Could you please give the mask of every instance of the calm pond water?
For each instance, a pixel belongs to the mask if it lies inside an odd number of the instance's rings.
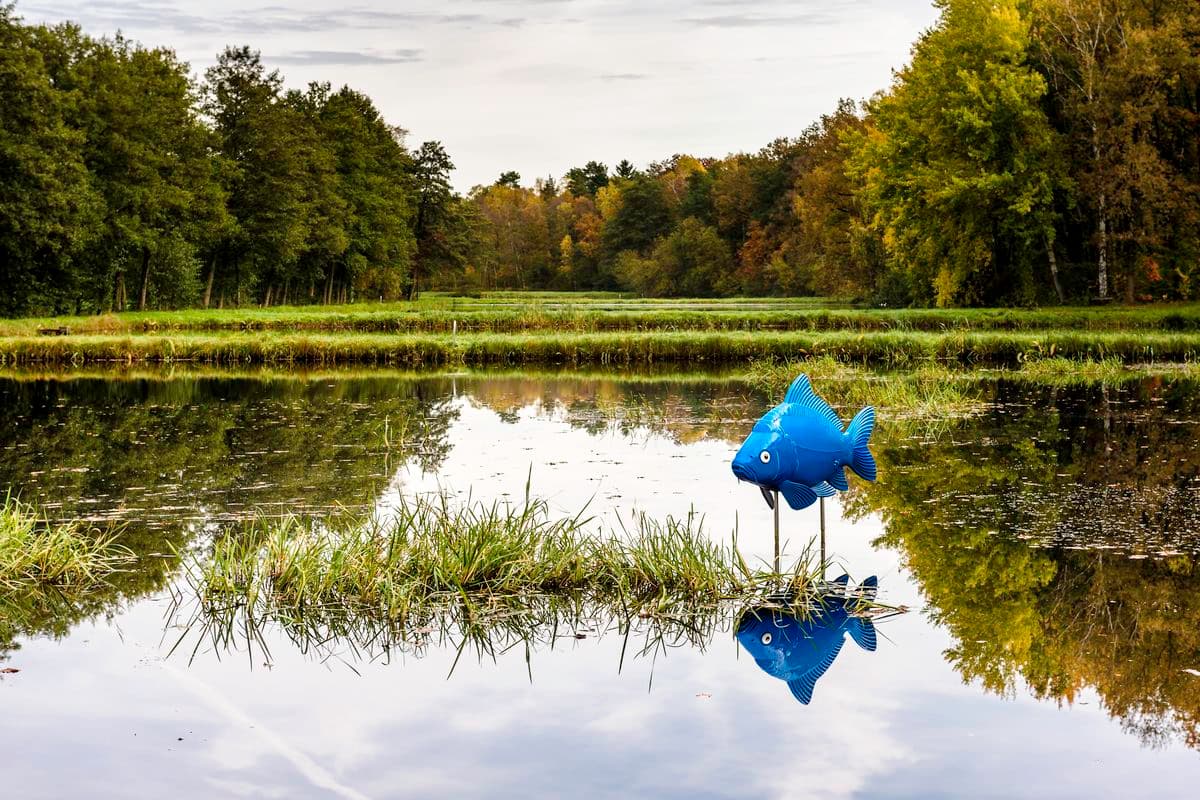
[[[911,610],[878,622],[875,652],[847,641],[804,705],[737,642],[732,619],[715,619],[688,634],[635,624],[628,640],[601,620],[562,619],[526,640],[501,628],[465,643],[454,627],[387,644],[354,627],[316,638],[282,625],[218,642],[171,602],[172,560],[156,559],[83,607],[29,608],[0,603],[0,666],[21,670],[0,676],[0,791],[10,797],[884,797],[1195,797],[1200,767],[1200,385],[1150,380],[1117,388],[988,384],[986,404],[970,417],[933,422],[883,418],[873,441],[881,479],[828,504],[828,551],[856,583],[877,575],[880,601]],[[548,377],[382,377],[310,379],[0,380],[0,481],[58,517],[124,521],[126,542],[143,554],[202,548],[220,524],[256,513],[324,512],[342,508],[385,515],[399,497],[442,489],[483,500],[522,498],[527,480],[557,513],[574,514],[585,504],[606,525],[639,510],[657,517],[702,512],[709,535],[727,540],[736,525],[740,547],[754,560],[772,557],[771,515],[756,490],[733,479],[727,462],[768,400],[735,381]],[[816,510],[783,514],[787,554],[797,555],[816,534]]]

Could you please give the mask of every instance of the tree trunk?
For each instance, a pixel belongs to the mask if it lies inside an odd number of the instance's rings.
[[[1099,210],[1098,231],[1098,295],[1101,300],[1106,300],[1108,296],[1108,241],[1106,207],[1106,195],[1102,192],[1098,199]]]
[[[203,300],[203,305],[205,309],[209,308],[214,283],[216,262],[216,256],[214,255],[211,260]]]
[[[142,251],[142,275],[141,288],[139,298],[138,310],[142,311],[146,310],[150,272],[151,252],[149,246],[143,246]]]
[[[263,307],[269,307],[271,303],[273,289],[273,285],[268,284],[267,288],[263,302]]]
[[[334,269],[331,264],[328,276],[327,275],[326,285],[323,297],[323,304],[328,305],[332,303],[333,295],[333,289]]]
[[[1131,270],[1126,277],[1125,288],[1125,303],[1131,305],[1134,303],[1135,278]]]
[[[1055,291],[1060,304],[1065,303],[1065,297],[1060,283],[1056,258],[1052,242],[1048,238],[1046,243],[1049,266]]]
[[[114,283],[113,300],[113,310],[119,312],[124,310],[126,297],[124,277],[124,270],[119,270],[116,274]]]

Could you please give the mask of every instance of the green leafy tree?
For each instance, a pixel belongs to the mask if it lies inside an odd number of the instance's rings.
[[[632,251],[644,254],[653,246],[658,237],[669,231],[672,218],[666,195],[660,182],[647,175],[640,175],[622,183],[620,190],[620,202],[616,206],[610,218],[606,218],[603,234],[604,247],[610,258],[614,258],[623,251]]]
[[[203,107],[215,127],[221,154],[230,166],[224,174],[229,195],[228,208],[234,221],[221,248],[223,263],[217,277],[224,293],[227,289],[234,302],[241,302],[245,289],[273,280],[297,261],[309,242],[309,214],[315,192],[307,183],[314,173],[310,171],[312,130],[302,113],[284,101],[281,95],[282,78],[277,71],[266,71],[256,50],[229,47],[220,54],[216,65],[207,70]],[[329,164],[317,172],[328,173]]]
[[[1054,193],[1062,183],[1059,144],[1041,106],[1047,83],[1028,63],[1030,24],[1017,0],[943,0],[941,21],[916,43],[911,64],[897,73],[893,88],[870,101],[871,129],[859,135],[850,172],[864,184],[863,195],[892,258],[913,277],[921,300],[935,300],[939,305],[1029,302],[1039,296],[1034,265],[1047,263],[1047,241],[1052,242],[1055,229]]]
[[[430,141],[422,144],[413,156],[412,182],[416,197],[414,228],[416,252],[409,284],[409,299],[416,299],[421,281],[439,273],[459,274],[466,268],[479,246],[480,225],[477,212],[472,205],[454,194],[450,185],[450,174],[454,167],[452,161],[440,142]]]
[[[633,251],[627,250],[618,258],[616,268],[620,279],[625,286],[647,296],[709,296],[719,293],[730,284],[733,262],[728,246],[715,229],[693,218],[689,218],[682,221],[676,229],[658,241],[649,258],[641,258]]]
[[[84,136],[67,125],[66,95],[56,89],[30,33],[16,17],[11,6],[0,6],[0,282],[5,286],[0,295],[0,313],[14,315],[39,311],[67,311],[80,281],[76,258],[95,235],[101,203],[94,190],[83,159]]]
[[[608,185],[610,179],[606,165],[596,161],[589,161],[582,167],[571,168],[566,174],[565,179],[567,190],[574,195],[595,197],[598,191]]]
[[[84,158],[94,184],[104,200],[102,233],[89,251],[89,292],[98,307],[124,308],[132,301],[140,311],[158,297],[166,305],[191,305],[198,301],[196,268],[198,251],[227,223],[225,198],[211,153],[212,135],[198,116],[196,91],[187,66],[166,49],[145,49],[119,36],[111,40],[91,40],[69,25],[39,32],[47,51],[55,53],[55,84],[73,96],[72,122],[85,135]],[[127,287],[127,273],[132,268],[132,293]]]

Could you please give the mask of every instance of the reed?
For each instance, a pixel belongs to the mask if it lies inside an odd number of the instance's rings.
[[[544,501],[528,497],[516,506],[471,502],[455,505],[444,495],[403,501],[388,521],[318,520],[293,518],[254,521],[226,531],[214,540],[210,553],[185,557],[185,574],[197,597],[209,608],[249,607],[264,615],[333,609],[400,621],[424,615],[429,608],[455,602],[482,609],[536,598],[559,597],[655,613],[746,600],[769,588],[802,602],[817,586],[819,565],[803,558],[783,575],[750,566],[735,547],[710,540],[696,514],[658,521],[636,513],[619,533],[593,531],[594,521],[581,515],[553,519]]]
[[[893,418],[912,418],[919,419],[961,416],[979,410],[988,402],[984,389],[986,375],[976,371],[954,370],[939,362],[923,362],[908,370],[884,372],[838,361],[826,355],[808,360],[779,362],[758,362],[750,369],[750,381],[770,397],[780,399],[796,376],[803,373],[820,382],[822,395],[834,406],[851,411],[871,404]]]
[[[1179,332],[1200,331],[1200,306],[1194,304],[1117,308],[1072,307],[1047,309],[895,309],[829,308],[808,298],[779,298],[704,300],[644,300],[563,294],[513,293],[474,298],[435,297],[412,303],[401,303],[137,312],[71,317],[53,317],[0,321],[0,337],[36,336],[39,330],[65,328],[72,335],[146,335],[262,331],[281,333],[499,334],[550,332],[617,333],[699,331],[800,332],[973,332],[996,331],[1033,332],[1045,330]]]
[[[557,366],[746,365],[757,360],[783,361],[828,356],[840,362],[898,368],[938,361],[957,367],[1018,367],[1025,359],[1052,356],[1081,360],[1120,359],[1124,364],[1200,361],[1200,332],[1017,331],[945,332],[711,332],[703,331],[584,333],[558,332],[507,334],[416,335],[299,333],[218,333],[122,336],[98,335],[0,338],[0,364],[7,366],[42,364],[80,365],[102,363],[203,363],[226,366],[268,365],[295,366],[379,365],[416,368],[447,367]]]
[[[7,494],[0,509],[0,588],[11,593],[48,587],[56,587],[72,591],[88,591],[104,583],[113,573],[130,565],[134,559],[132,552],[117,543],[115,535],[74,523],[49,524],[32,507]]]
[[[1143,377],[1142,371],[1128,368],[1119,358],[1109,357],[1096,360],[1090,359],[1071,359],[1055,356],[1054,357],[1032,358],[1025,360],[1015,375],[1018,379],[1048,384],[1072,384],[1095,383],[1111,385]],[[1194,364],[1180,365],[1187,372],[1191,372]]]

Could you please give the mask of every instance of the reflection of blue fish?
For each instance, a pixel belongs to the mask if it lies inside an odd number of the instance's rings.
[[[847,605],[854,602],[843,595],[827,595],[820,606],[801,619],[794,614],[773,609],[752,610],[745,612],[738,625],[736,638],[766,673],[786,681],[795,699],[806,705],[811,701],[816,681],[829,669],[840,651],[846,632],[864,650],[875,651],[877,642],[875,627],[870,620],[849,615]],[[872,593],[878,583],[873,575],[860,585],[860,589]],[[844,574],[834,582],[844,586],[849,582]]]
[[[788,389],[784,401],[767,412],[755,425],[733,460],[731,469],[739,479],[758,485],[770,506],[775,507],[771,490],[779,490],[793,509],[805,508],[821,497],[833,496],[835,490],[848,490],[844,468],[848,467],[867,481],[875,481],[876,465],[867,445],[875,423],[875,412],[871,406],[862,408],[843,432],[840,418],[826,401],[816,395],[806,375],[800,375]]]

